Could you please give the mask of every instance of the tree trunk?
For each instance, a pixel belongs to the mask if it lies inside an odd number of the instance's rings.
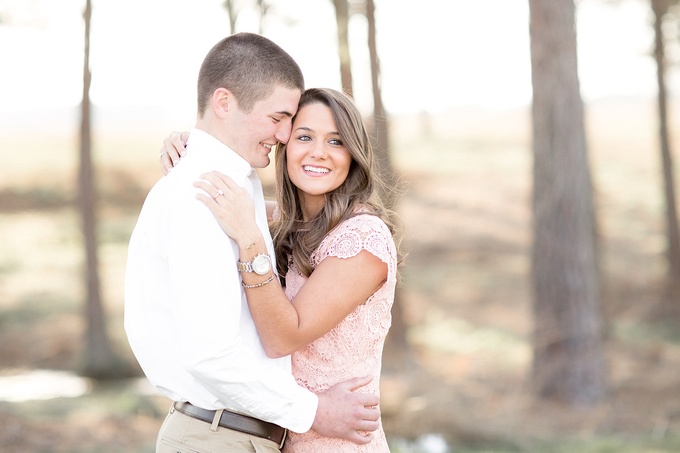
[[[258,11],[259,20],[258,25],[259,34],[262,35],[264,34],[264,19],[268,12],[269,8],[269,4],[264,0],[256,0],[257,7]]]
[[[373,110],[372,127],[373,125],[375,144],[375,151],[381,174],[387,183],[388,187],[394,187],[395,177],[394,171],[390,156],[389,127],[387,115],[382,100],[380,78],[380,64],[377,49],[376,39],[375,12],[374,0],[366,0],[366,13],[368,24],[368,42],[371,67],[371,77],[374,109]],[[393,192],[389,191],[384,194],[389,207],[392,208],[397,204]]]
[[[82,224],[86,257],[85,277],[86,281],[86,294],[87,300],[85,306],[86,333],[84,362],[82,371],[85,376],[96,378],[107,378],[114,369],[114,362],[105,324],[105,318],[101,301],[98,268],[95,209],[96,201],[95,190],[93,180],[93,168],[91,154],[90,107],[89,91],[91,79],[91,74],[89,66],[89,58],[90,48],[89,44],[91,15],[91,0],[86,0],[84,16],[85,22],[85,36],[83,86],[83,94],[81,108],[81,125],[80,142],[79,193],[78,201]]]
[[[228,14],[229,22],[229,29],[231,34],[236,33],[236,23],[238,11],[235,9],[234,0],[224,0],[223,6],[224,6]]]
[[[661,306],[660,314],[665,318],[671,316],[676,319],[680,313],[680,307],[678,303],[680,296],[680,232],[676,207],[673,165],[668,128],[667,95],[665,77],[665,50],[663,30],[662,26],[664,17],[668,13],[669,4],[667,0],[651,0],[654,17],[655,50],[654,54],[657,67],[659,134],[659,139],[662,163],[664,197],[666,208],[666,218],[667,246],[666,250],[667,264],[667,290]]]
[[[382,195],[388,207],[392,210],[396,210],[397,201],[397,194],[390,189],[395,187],[396,179],[390,155],[389,130],[388,118],[382,102],[380,79],[380,65],[377,50],[376,39],[375,6],[373,0],[366,0],[366,14],[368,25],[368,42],[371,65],[371,74],[374,109],[372,122],[374,142],[374,150],[380,173],[387,186]],[[404,315],[402,305],[400,301],[400,291],[397,289],[392,310],[392,326],[386,340],[383,362],[384,368],[396,370],[404,369],[410,365],[412,360],[411,350],[406,337],[406,325],[404,321]]]
[[[538,397],[558,399],[573,404],[593,404],[602,400],[606,393],[600,290],[596,243],[596,230],[592,186],[586,149],[583,112],[577,69],[575,18],[574,0],[530,0],[530,27],[533,94],[533,147],[534,157],[532,283],[534,294],[534,334],[532,375],[535,393]]]
[[[349,20],[349,11],[348,0],[332,0],[335,8],[337,28],[338,50],[340,65],[341,85],[344,92],[350,96],[353,96],[353,85],[351,69],[351,60],[350,56],[348,32]]]

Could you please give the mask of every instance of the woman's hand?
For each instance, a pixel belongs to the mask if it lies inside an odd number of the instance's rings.
[[[160,159],[161,169],[166,176],[170,171],[186,153],[186,144],[189,136],[189,132],[174,132],[163,141],[164,145],[161,150]]]
[[[239,186],[229,177],[221,173],[215,171],[200,176],[202,180],[195,182],[194,186],[203,190],[207,195],[200,193],[195,196],[211,210],[226,234],[238,243],[240,248],[247,249],[262,239],[262,235],[256,223],[254,203],[246,190]]]

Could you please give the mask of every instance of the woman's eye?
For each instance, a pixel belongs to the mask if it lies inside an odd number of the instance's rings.
[[[343,146],[343,142],[339,139],[332,139],[328,141],[330,142],[329,143],[336,146]]]
[[[311,137],[308,135],[302,135],[298,137],[298,140],[303,141],[311,141]]]

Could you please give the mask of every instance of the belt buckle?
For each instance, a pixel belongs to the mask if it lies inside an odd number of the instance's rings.
[[[278,447],[280,451],[283,448],[285,441],[287,437],[288,431],[288,429],[284,429],[284,432],[281,441]]]

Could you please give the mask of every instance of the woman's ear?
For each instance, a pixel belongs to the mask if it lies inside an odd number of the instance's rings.
[[[215,113],[218,117],[224,117],[230,110],[234,108],[235,104],[234,105],[235,100],[232,93],[225,88],[219,88],[213,93],[212,100],[212,106]]]

